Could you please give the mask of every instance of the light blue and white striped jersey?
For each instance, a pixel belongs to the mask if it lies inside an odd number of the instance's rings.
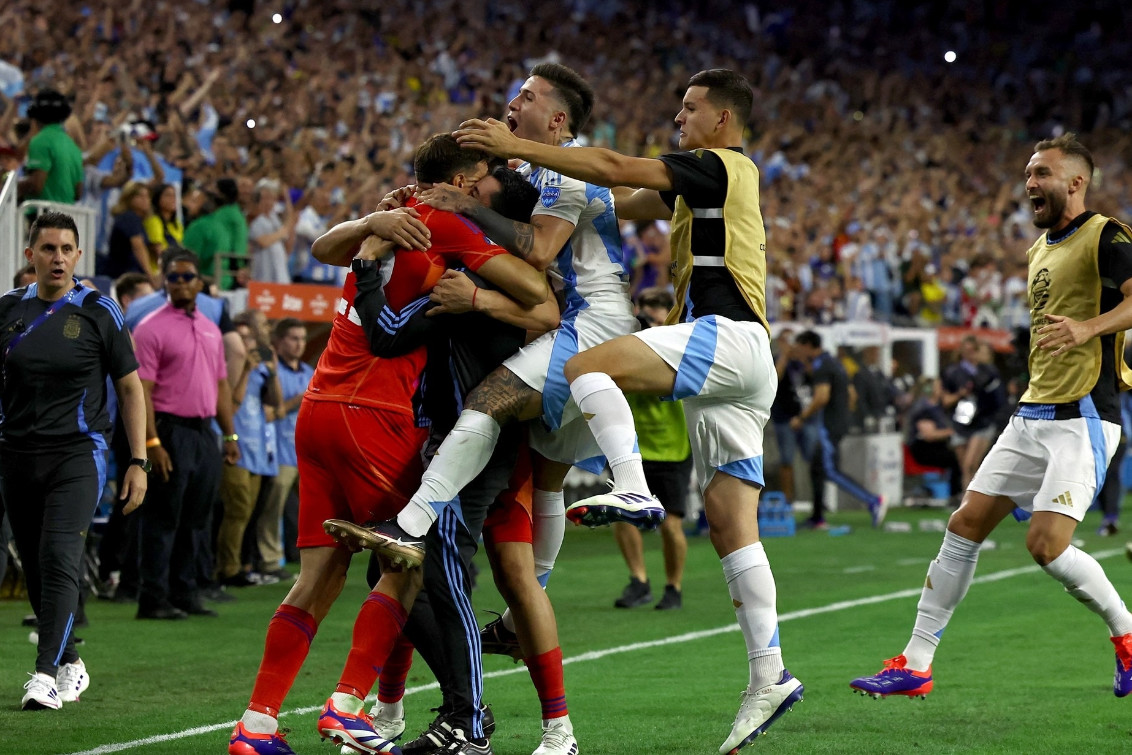
[[[540,191],[540,199],[534,208],[533,215],[546,215],[562,219],[575,225],[575,230],[548,270],[555,289],[562,292],[566,302],[564,319],[589,306],[596,299],[628,296],[628,271],[623,261],[622,243],[611,192],[608,188],[596,186],[525,162],[518,170]],[[563,146],[578,146],[576,140],[568,140]]]

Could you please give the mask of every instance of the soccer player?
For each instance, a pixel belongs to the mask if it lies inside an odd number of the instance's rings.
[[[469,120],[456,133],[461,143],[501,155],[515,156],[594,184],[640,188],[616,193],[618,217],[629,219],[671,218],[677,304],[666,325],[616,339],[578,354],[564,365],[571,392],[613,471],[615,488],[608,494],[575,503],[566,516],[590,526],[618,521],[639,521],[643,513],[659,506],[646,484],[631,412],[622,390],[684,399],[695,467],[703,493],[712,542],[721,560],[748,652],[750,678],[731,732],[719,750],[731,754],[752,741],[803,696],[802,684],[783,668],[777,623],[776,590],[767,555],[759,541],[756,514],[762,476],[762,435],[777,384],[765,316],[765,232],[759,205],[758,170],[740,148],[754,94],[744,77],[725,69],[712,69],[692,76],[676,119],[683,151],[656,159],[632,158],[599,148],[563,149],[518,138],[502,122]]]
[[[536,559],[549,571],[561,543],[563,502],[561,485],[570,464],[586,459],[594,472],[604,466],[592,437],[571,398],[561,367],[578,351],[638,329],[628,296],[628,276],[622,260],[621,241],[609,189],[574,180],[534,161],[521,168],[541,194],[530,224],[505,220],[473,200],[439,186],[421,195],[421,202],[466,214],[497,242],[551,276],[565,305],[559,328],[528,345],[484,380],[468,397],[464,410],[427,470],[416,493],[396,521],[380,524],[376,534],[388,555],[419,564],[424,550],[420,539],[463,488],[485,467],[503,425],[540,418],[545,426],[531,427],[530,445],[537,454],[533,508],[536,521]],[[534,67],[518,96],[508,104],[508,123],[515,132],[539,143],[577,150],[576,136],[591,114],[594,91],[576,72],[560,64],[546,63]],[[644,516],[658,523],[664,512],[659,506]]]
[[[296,430],[300,493],[299,539],[301,573],[269,625],[264,654],[249,706],[231,736],[228,753],[238,755],[292,752],[278,729],[277,713],[306,656],[316,630],[342,589],[352,553],[324,531],[323,522],[331,518],[364,523],[396,516],[421,472],[419,453],[427,432],[416,422],[420,416],[419,387],[427,356],[424,346],[396,358],[375,357],[355,303],[355,276],[348,274],[328,342],[300,409]],[[451,261],[458,261],[529,306],[545,301],[549,294],[545,276],[493,244],[470,224],[449,213],[424,208],[378,213],[335,227],[319,251],[324,262],[351,258],[360,243],[372,234],[400,246],[428,247],[428,254],[412,253],[399,258],[383,288],[387,299],[399,309],[429,290]],[[358,612],[349,659],[336,692],[327,703],[317,725],[321,734],[365,753],[392,752],[394,745],[376,736],[361,704],[403,624],[420,582],[416,572],[387,570]],[[435,159],[434,149],[450,159],[443,179],[468,192],[489,172],[487,156],[474,150],[459,150],[450,139],[429,139],[418,149],[417,164]],[[373,259],[384,247],[363,243],[362,258]],[[395,631],[374,631],[393,624]]]
[[[1114,219],[1086,210],[1086,193],[1095,170],[1091,154],[1071,133],[1037,143],[1025,171],[1025,188],[1032,205],[1035,226],[1046,231],[1028,251],[1031,318],[1030,383],[1010,421],[970,482],[960,507],[951,515],[939,555],[930,563],[910,640],[901,654],[886,661],[878,674],[853,680],[851,688],[874,697],[927,695],[933,688],[932,665],[936,649],[952,614],[971,584],[981,543],[1016,506],[1032,514],[1025,544],[1035,561],[1071,595],[1104,620],[1116,650],[1114,694],[1122,698],[1132,692],[1132,617],[1096,559],[1071,544],[1075,530],[1104,482],[1106,467],[1121,436],[1119,392],[1132,385],[1132,376],[1123,360],[1123,332],[1132,326],[1132,230]]]

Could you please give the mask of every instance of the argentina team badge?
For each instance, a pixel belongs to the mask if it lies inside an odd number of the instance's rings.
[[[545,187],[542,192],[541,201],[544,207],[551,208],[556,202],[560,195],[560,189],[557,187]]]

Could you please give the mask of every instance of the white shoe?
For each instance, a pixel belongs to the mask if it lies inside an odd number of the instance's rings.
[[[23,710],[32,710],[47,709],[58,710],[63,706],[59,698],[55,680],[46,674],[38,673],[30,674],[31,678],[24,686],[26,692],[22,699],[21,703]]]
[[[570,729],[562,718],[557,718],[542,721],[542,740],[540,746],[534,751],[533,755],[577,755],[579,751],[577,742]]]
[[[740,706],[730,735],[718,751],[723,755],[733,755],[767,730],[781,715],[789,710],[796,702],[801,701],[804,690],[803,685],[785,669],[778,682],[764,687],[754,692],[745,689],[740,695]]]
[[[401,705],[383,703],[378,700],[370,711],[374,731],[385,740],[392,742],[401,737],[405,729],[404,709]],[[357,755],[357,751],[349,745],[343,745],[341,749],[341,755]]]
[[[650,494],[614,488],[607,493],[597,495],[577,502],[566,509],[566,517],[576,524],[592,527],[602,526],[617,522],[625,522],[644,530],[652,530],[657,528],[665,518],[665,510],[657,498]]]
[[[59,697],[61,701],[66,703],[78,701],[82,692],[89,688],[90,678],[83,662],[80,658],[73,663],[61,665],[58,669],[56,680]]]

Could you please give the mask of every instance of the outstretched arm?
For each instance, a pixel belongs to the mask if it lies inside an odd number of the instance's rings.
[[[374,236],[391,241],[401,248],[425,250],[430,246],[430,231],[419,219],[419,213],[411,207],[396,210],[372,213],[362,218],[338,224],[317,239],[312,246],[312,255],[319,261],[325,264],[347,267],[368,236]]]

